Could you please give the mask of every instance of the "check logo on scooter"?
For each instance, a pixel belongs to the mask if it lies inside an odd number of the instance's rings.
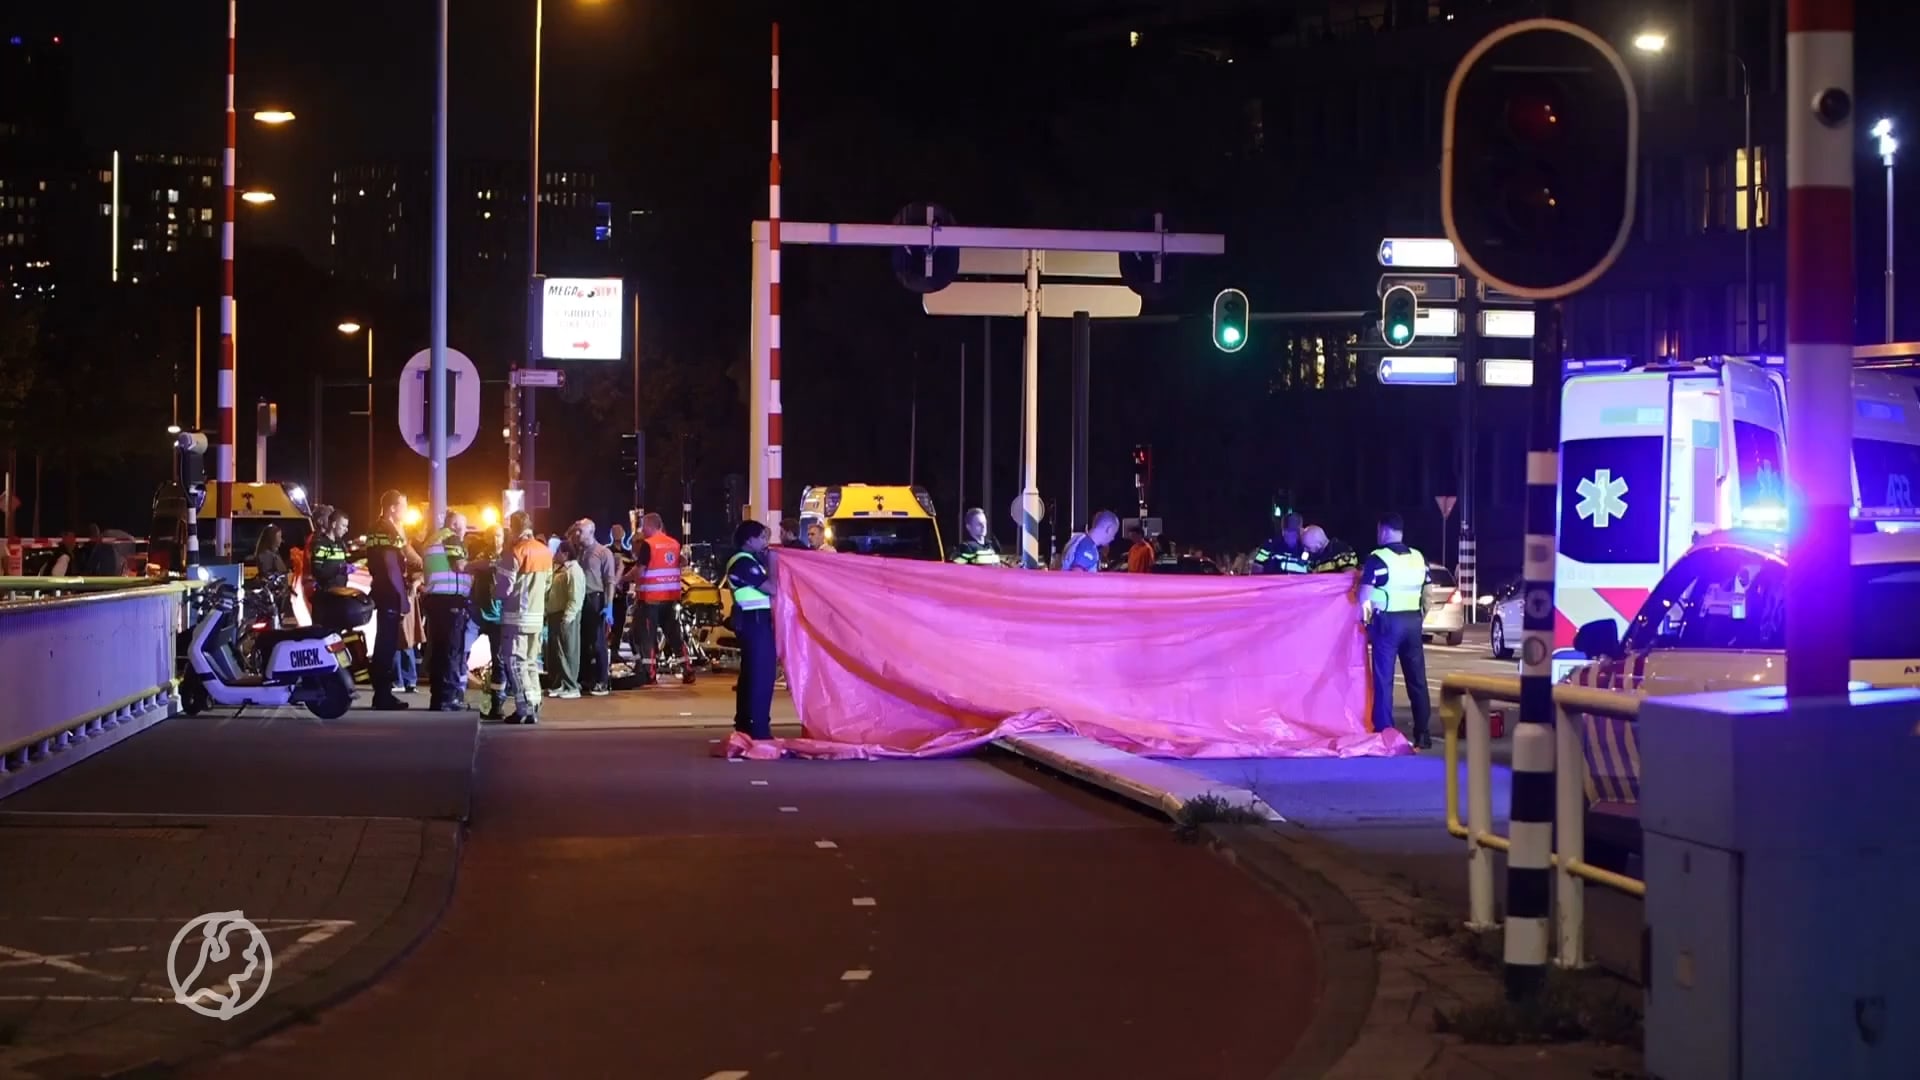
[[[308,648],[291,651],[291,662],[294,667],[301,668],[322,666],[321,650],[317,648]]]

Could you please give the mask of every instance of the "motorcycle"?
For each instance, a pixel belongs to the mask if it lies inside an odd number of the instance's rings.
[[[342,717],[354,702],[355,690],[346,659],[347,646],[334,631],[319,627],[261,628],[251,631],[251,646],[258,654],[260,671],[248,672],[228,630],[240,603],[236,590],[225,582],[208,584],[204,607],[190,631],[186,653],[188,670],[181,684],[182,703],[187,715],[196,715],[213,705],[228,707],[301,705],[323,721]]]

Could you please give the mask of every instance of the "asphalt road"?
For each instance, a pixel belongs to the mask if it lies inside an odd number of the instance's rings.
[[[980,760],[862,763],[726,762],[712,757],[712,730],[486,728],[481,741],[472,823],[451,909],[424,944],[377,985],[301,1025],[198,1070],[196,1077],[332,1077],[350,1075],[547,1076],[714,1080],[1106,1076],[1267,1077],[1313,1021],[1318,978],[1309,928],[1289,909],[1230,866],[1172,839],[1163,824],[1022,768]]]

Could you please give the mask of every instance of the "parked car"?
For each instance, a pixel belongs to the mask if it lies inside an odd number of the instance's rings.
[[[1429,565],[1428,580],[1424,592],[1427,606],[1422,628],[1423,636],[1444,640],[1449,646],[1457,646],[1463,641],[1466,622],[1466,609],[1463,597],[1451,572],[1443,566]]]
[[[1523,628],[1523,610],[1520,581],[1515,579],[1494,593],[1484,595],[1479,599],[1482,606],[1488,608],[1490,624],[1489,631],[1491,652],[1495,659],[1511,659],[1516,653],[1511,635],[1518,634]]]

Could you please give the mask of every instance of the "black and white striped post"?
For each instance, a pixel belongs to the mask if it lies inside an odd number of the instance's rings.
[[[1554,582],[1557,540],[1560,416],[1564,336],[1560,301],[1590,286],[1617,260],[1631,232],[1637,183],[1638,107],[1632,80],[1617,52],[1593,31],[1559,20],[1530,18],[1495,29],[1462,58],[1448,89],[1443,130],[1442,220],[1464,266],[1493,289],[1536,302],[1524,539],[1521,705],[1512,761],[1504,962],[1507,995],[1516,1000],[1537,996],[1546,978],[1549,949],[1556,776],[1552,665],[1555,631]]]
[[[1555,794],[1555,744],[1552,675],[1560,407],[1560,391],[1563,361],[1561,308],[1558,300],[1536,303],[1529,438],[1526,465],[1525,529],[1523,555],[1523,632],[1521,638],[1521,706],[1513,744],[1504,962],[1508,997],[1525,997],[1537,990],[1545,975],[1549,943]]]

